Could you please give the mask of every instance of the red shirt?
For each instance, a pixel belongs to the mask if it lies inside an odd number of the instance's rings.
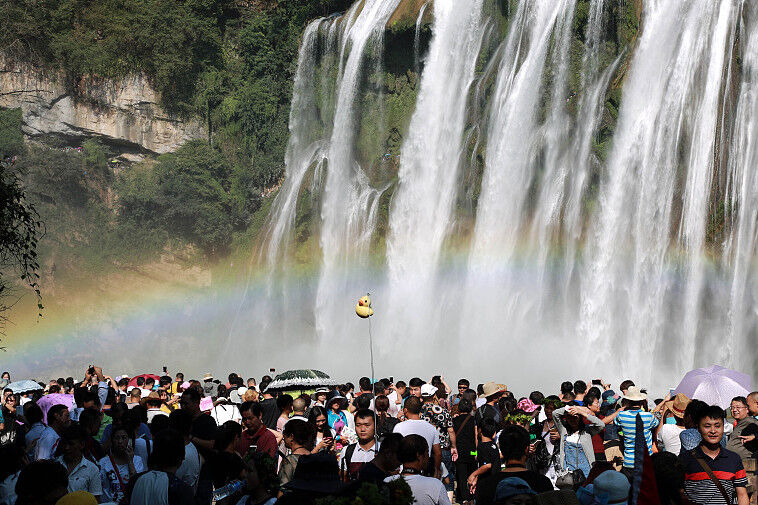
[[[243,430],[240,440],[235,448],[236,452],[244,457],[252,445],[257,446],[256,452],[266,453],[276,460],[277,452],[277,447],[276,438],[265,426],[261,426],[257,432],[253,433],[248,430]]]

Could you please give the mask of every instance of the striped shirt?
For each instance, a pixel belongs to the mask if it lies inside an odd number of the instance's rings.
[[[701,445],[691,451],[682,451],[679,458],[685,470],[685,492],[692,502],[707,505],[731,505],[736,502],[736,487],[747,487],[747,477],[741,459],[736,453],[722,448],[717,456],[713,459],[703,453]],[[720,482],[731,499],[731,502],[727,503],[717,486],[710,478],[708,474],[702,467],[696,458],[702,458],[710,468],[715,476]]]
[[[633,468],[635,460],[636,419],[638,414],[640,415],[642,420],[645,438],[648,449],[648,453],[652,455],[652,430],[658,426],[659,422],[657,418],[651,413],[640,410],[630,410],[628,411],[621,411],[614,420],[614,424],[620,426],[623,432],[624,448],[623,466],[629,468]]]

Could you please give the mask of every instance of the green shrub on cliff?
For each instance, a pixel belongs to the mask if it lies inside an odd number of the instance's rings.
[[[174,236],[196,245],[209,255],[225,254],[231,241],[233,231],[244,226],[259,202],[259,197],[253,193],[244,171],[235,168],[218,152],[203,142],[195,141],[186,144],[174,153],[161,155],[152,168],[142,167],[126,172],[121,178],[118,185],[120,197],[119,224],[128,229],[162,230],[167,236]]]
[[[23,153],[25,149],[23,136],[21,128],[22,114],[21,109],[0,109],[0,159],[7,157],[11,157]]]

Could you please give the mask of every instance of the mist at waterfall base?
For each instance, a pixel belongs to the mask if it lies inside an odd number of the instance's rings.
[[[357,298],[370,291],[376,316],[370,319],[378,375],[407,379],[441,373],[452,381],[464,375],[474,382],[496,380],[523,394],[536,387],[552,392],[561,380],[602,378],[615,384],[628,377],[658,392],[675,385],[688,369],[715,364],[755,373],[758,226],[758,5],[746,0],[644,1],[641,28],[631,45],[606,58],[608,0],[591,0],[580,51],[572,34],[578,4],[570,0],[508,1],[507,29],[501,34],[486,0],[436,0],[420,12],[413,44],[415,66],[422,66],[415,105],[400,147],[397,170],[387,177],[377,175],[386,165],[361,163],[356,155],[365,104],[381,99],[385,26],[401,0],[360,0],[343,15],[312,21],[303,34],[294,82],[285,180],[275,199],[250,268],[231,282],[193,291],[158,296],[46,334],[62,337],[42,350],[34,341],[17,352],[19,368],[33,374],[82,366],[93,357],[115,371],[157,369],[164,364],[192,375],[241,371],[259,376],[269,369],[316,367],[347,381],[369,373],[368,322],[354,316]],[[293,259],[299,248],[298,214],[309,206],[316,252],[306,266]],[[607,156],[597,154],[608,94],[623,83]],[[419,43],[423,16],[431,17],[428,44]],[[461,202],[473,202],[469,217],[460,215]],[[382,109],[370,122],[383,125]],[[383,219],[380,205],[390,195]],[[580,79],[570,88],[572,72]]]

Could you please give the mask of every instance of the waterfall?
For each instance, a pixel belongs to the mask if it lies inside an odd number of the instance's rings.
[[[481,0],[472,1],[462,11],[455,0],[435,0],[433,7],[434,20],[432,37],[416,106],[402,149],[397,188],[390,213],[390,234],[387,240],[387,258],[391,307],[395,334],[419,332],[422,326],[429,330],[431,322],[438,320],[435,311],[439,306],[426,303],[433,295],[443,243],[451,228],[459,182],[459,172],[463,150],[463,133],[467,115],[467,102],[484,31]]]
[[[744,370],[750,370],[755,360],[751,343],[756,341],[758,319],[754,308],[758,302],[758,285],[755,274],[755,256],[758,251],[758,132],[756,121],[758,117],[758,5],[749,1],[746,17],[750,22],[749,26],[743,25],[743,59],[742,84],[740,88],[728,165],[729,185],[731,191],[727,191],[726,207],[734,217],[733,230],[726,247],[726,255],[731,264],[731,270],[728,317],[729,321],[728,332],[720,348],[722,360],[733,360],[734,366]]]
[[[371,289],[377,314],[372,320],[379,361],[390,362],[402,373],[419,373],[415,358],[422,349],[434,366],[494,378],[503,357],[540,354],[534,365],[552,380],[580,374],[580,366],[666,388],[691,367],[716,363],[754,369],[749,344],[758,335],[756,264],[758,249],[758,133],[758,7],[744,0],[644,1],[640,29],[622,42],[609,17],[628,7],[603,0],[534,0],[509,3],[507,11],[484,0],[419,2],[396,34],[392,15],[408,6],[398,0],[358,0],[343,16],[316,20],[304,31],[294,83],[285,181],[272,206],[263,237],[262,258],[272,278],[284,279],[300,196],[310,190],[314,236],[320,253],[313,285],[306,283],[304,301],[271,291],[266,307],[256,311],[251,324],[271,323],[305,354],[342,367],[345,361],[323,353],[336,347],[345,354],[366,350],[355,334],[366,330],[350,313],[356,298]],[[369,119],[384,136],[387,115],[399,113],[385,92],[385,71],[416,86],[399,141],[399,165],[368,161],[361,130]],[[408,56],[383,58],[386,32],[407,44]],[[431,38],[420,66],[420,33],[426,9],[432,9]],[[296,329],[286,329],[287,306],[294,304],[310,317]],[[527,366],[516,363],[514,382],[528,383]],[[380,97],[377,117],[367,117],[369,95]],[[418,84],[409,76],[422,69]]]
[[[693,367],[696,338],[702,338],[700,299],[703,291],[703,247],[713,167],[713,153],[717,127],[720,121],[719,94],[724,87],[737,18],[735,2],[725,0],[716,2],[645,2],[644,27],[627,77],[612,150],[608,158],[607,179],[602,186],[588,251],[589,255],[582,296],[582,331],[592,346],[602,350],[605,358],[623,354],[622,371],[649,380],[656,362],[650,361],[674,340],[677,371]],[[680,205],[678,196],[680,184],[684,187]]]
[[[295,76],[289,122],[290,137],[285,155],[285,177],[282,187],[276,197],[269,215],[271,221],[267,227],[264,243],[267,264],[274,267],[286,253],[284,249],[294,221],[297,199],[303,179],[308,171],[319,157],[323,157],[323,132],[320,127],[316,99],[315,83],[317,78],[317,70],[316,66],[319,30],[324,20],[318,19],[307,26],[303,35],[298,58],[298,66]]]

